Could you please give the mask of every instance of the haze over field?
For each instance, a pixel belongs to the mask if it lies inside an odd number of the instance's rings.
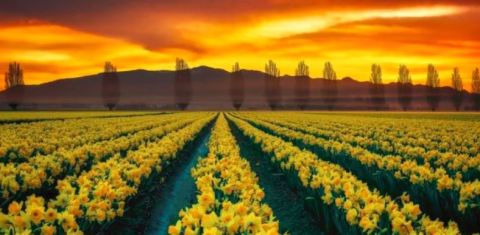
[[[380,64],[383,69],[383,78],[385,83],[396,81],[399,64],[407,64],[411,71],[413,83],[425,83],[427,64],[432,63],[437,65],[442,85],[449,85],[453,67],[458,66],[464,81],[464,88],[470,90],[470,79],[472,70],[479,65],[480,37],[478,25],[480,21],[480,2],[473,0],[412,1],[406,0],[391,2],[369,0],[365,1],[303,1],[269,0],[222,1],[190,0],[177,2],[171,1],[146,1],[106,0],[100,2],[73,0],[66,4],[57,0],[35,1],[0,1],[0,67],[3,71],[11,61],[19,61],[24,67],[26,84],[37,84],[65,77],[75,77],[102,72],[103,61],[113,61],[120,71],[141,68],[152,70],[173,69],[173,62],[177,56],[185,58],[191,66],[206,65],[229,70],[235,61],[239,61],[242,68],[261,70],[268,59],[275,59],[282,74],[293,74],[299,60],[305,60],[310,66],[311,77],[322,77],[323,62],[330,60],[335,67],[339,78],[348,76],[361,81],[368,81],[372,62]],[[4,86],[2,78],[0,89]]]

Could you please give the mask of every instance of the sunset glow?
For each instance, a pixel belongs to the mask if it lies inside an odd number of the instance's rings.
[[[265,62],[270,59],[277,61],[282,74],[293,74],[298,61],[305,60],[310,67],[312,77],[321,77],[324,62],[331,61],[340,78],[348,76],[361,81],[369,80],[370,66],[374,62],[382,65],[384,82],[396,81],[399,64],[406,64],[411,70],[414,83],[425,83],[427,64],[432,63],[438,66],[442,85],[450,85],[450,77],[453,67],[458,66],[464,81],[464,89],[470,89],[471,71],[480,65],[480,30],[476,22],[480,22],[480,4],[473,1],[442,1],[434,5],[426,3],[420,5],[412,1],[400,1],[395,4],[372,1],[360,4],[350,1],[339,4],[328,4],[317,1],[304,1],[295,5],[287,1],[271,0],[260,3],[253,1],[233,2],[191,1],[187,4],[144,2],[135,5],[128,1],[105,1],[94,11],[88,11],[89,4],[74,0],[72,6],[48,8],[40,4],[22,5],[20,0],[15,3],[0,2],[0,72],[5,72],[8,62],[17,61],[24,66],[26,84],[36,84],[63,78],[82,76],[101,72],[104,61],[112,61],[121,70],[141,69],[156,70],[173,69],[175,57],[185,58],[191,66],[205,65],[229,70],[234,62],[239,61],[242,68],[262,70]],[[3,78],[0,85],[3,89]]]

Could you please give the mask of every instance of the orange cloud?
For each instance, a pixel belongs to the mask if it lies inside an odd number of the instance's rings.
[[[16,1],[0,4],[11,11],[0,12],[0,19],[4,18],[6,23],[0,26],[0,68],[6,68],[8,62],[16,60],[24,65],[27,84],[35,84],[60,78],[79,76],[100,72],[104,61],[110,60],[121,70],[141,68],[157,70],[171,69],[175,57],[185,57],[191,66],[206,65],[228,69],[237,60],[244,68],[261,70],[268,59],[276,60],[283,74],[293,74],[297,62],[304,59],[311,66],[311,76],[321,77],[324,61],[331,61],[340,77],[349,76],[359,80],[368,80],[370,65],[377,62],[382,66],[385,82],[396,81],[398,64],[407,64],[411,70],[414,83],[424,83],[427,64],[432,63],[439,67],[442,85],[449,85],[451,71],[454,66],[459,66],[464,79],[465,88],[469,89],[471,71],[477,66],[480,47],[477,23],[480,19],[480,7],[477,1],[424,1],[420,2],[406,0],[393,2],[379,1],[346,1],[331,3],[309,0],[295,2],[280,0],[260,1],[185,1],[181,4],[173,2],[150,2],[114,1],[106,0],[94,5],[95,10],[85,11],[93,4],[75,0],[68,6],[44,7],[55,0],[46,0],[46,2],[21,5]]]
[[[163,63],[170,62],[170,56],[160,53],[153,53],[140,46],[118,39],[94,35],[55,25],[34,23],[29,25],[13,25],[4,27],[0,27],[0,49],[3,53],[0,54],[0,68],[6,68],[9,61],[19,61],[23,65],[25,72],[25,79],[28,84],[36,84],[60,78],[80,76],[102,72],[103,64],[106,61],[115,61],[118,66],[125,70],[130,69],[134,69],[139,66],[152,69]]]

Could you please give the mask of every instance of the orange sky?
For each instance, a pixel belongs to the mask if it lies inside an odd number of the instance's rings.
[[[459,66],[464,82],[464,88],[470,90],[471,71],[480,65],[480,2],[451,0],[424,1],[402,0],[393,2],[366,0],[362,1],[346,0],[342,1],[232,0],[139,1],[117,0],[92,1],[82,0],[61,1],[57,0],[30,1],[24,0],[0,1],[0,71],[4,72],[9,61],[18,61],[24,66],[26,84],[37,84],[61,78],[81,76],[101,72],[104,61],[110,60],[121,70],[142,68],[152,70],[173,69],[175,57],[185,57],[191,66],[205,65],[228,69],[237,60],[243,68],[262,70],[266,61],[272,59],[277,62],[282,74],[293,74],[298,61],[305,60],[310,67],[312,77],[321,77],[324,61],[331,61],[339,77],[350,76],[358,80],[368,80],[372,62],[382,65],[384,82],[396,81],[398,64],[406,64],[411,70],[414,83],[425,83],[427,63],[438,65],[442,85],[450,85],[450,75],[454,66]],[[1,79],[0,88],[4,87]]]

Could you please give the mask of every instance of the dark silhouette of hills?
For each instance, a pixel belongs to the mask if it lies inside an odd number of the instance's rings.
[[[62,79],[38,85],[26,85],[24,103],[19,109],[104,109],[101,94],[101,73],[77,78]],[[174,71],[160,71],[132,70],[130,71],[118,72],[120,87],[119,109],[142,109],[146,108],[167,109],[174,109],[173,83]],[[198,110],[203,109],[233,109],[229,92],[230,73],[222,69],[211,68],[206,66],[201,66],[192,69],[192,78],[193,94],[190,109]],[[360,82],[348,77],[338,80],[338,96],[335,109],[342,110],[358,110],[373,109],[370,99],[369,82]],[[242,70],[245,81],[245,99],[242,109],[268,109],[264,94],[264,73],[252,70]],[[297,109],[294,100],[294,77],[284,75],[281,79],[282,93],[282,100],[281,109]],[[309,109],[326,109],[320,94],[324,79],[312,79],[310,83],[311,87]],[[425,97],[426,86],[420,85],[413,86],[412,110],[429,110]],[[399,110],[396,83],[385,84],[385,92],[386,104],[390,110]],[[449,87],[442,87],[440,93],[440,101],[439,110],[454,110],[450,97],[455,91]],[[471,96],[468,92],[464,92],[464,103],[461,110],[471,109],[472,105]],[[0,92],[0,109],[7,109],[5,97],[5,92]]]

